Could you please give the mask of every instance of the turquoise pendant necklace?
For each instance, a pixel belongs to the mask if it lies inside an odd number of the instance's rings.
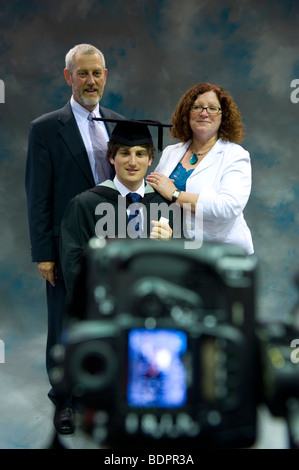
[[[193,152],[193,151],[190,147],[190,149],[192,153],[192,155],[189,161],[190,164],[193,165],[197,163],[198,161],[198,156],[201,156],[209,152],[210,149],[209,149],[206,151],[202,153],[197,153]]]
[[[191,157],[189,161],[191,165],[193,165],[197,163],[198,162],[198,158],[197,154],[194,153]]]

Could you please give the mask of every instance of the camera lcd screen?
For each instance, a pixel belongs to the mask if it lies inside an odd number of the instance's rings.
[[[182,331],[170,329],[154,329],[152,330],[139,328],[130,330],[128,337],[128,369],[127,402],[130,407],[151,407],[164,408],[181,407],[186,403],[187,395],[186,372],[183,361],[183,356],[186,352],[187,348],[187,334]]]

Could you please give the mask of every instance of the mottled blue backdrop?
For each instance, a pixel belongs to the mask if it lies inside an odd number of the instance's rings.
[[[299,266],[298,255],[299,216],[298,211],[299,184],[298,129],[299,107],[297,89],[291,87],[292,80],[299,79],[299,3],[291,0],[147,0],[62,0],[58,2],[47,0],[12,0],[1,3],[0,22],[0,78],[5,84],[4,103],[0,103],[1,146],[0,151],[0,209],[1,219],[0,242],[1,249],[0,270],[0,338],[5,341],[7,353],[20,336],[29,338],[46,330],[46,310],[44,284],[30,258],[24,178],[29,122],[39,115],[62,106],[71,96],[63,75],[65,53],[75,44],[85,42],[95,44],[105,53],[108,71],[108,80],[102,104],[137,120],[147,118],[168,122],[179,98],[191,86],[204,80],[220,84],[233,95],[240,108],[247,130],[243,146],[251,153],[253,172],[253,189],[245,214],[253,235],[255,249],[260,261],[258,301],[258,314],[267,320],[280,318],[291,309],[297,296],[291,279]]]

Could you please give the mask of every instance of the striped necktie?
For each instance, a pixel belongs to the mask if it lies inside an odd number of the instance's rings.
[[[113,177],[113,172],[112,167],[107,156],[107,143],[103,133],[93,118],[96,117],[94,113],[90,113],[88,116],[89,126],[89,132],[92,145],[94,153],[96,173],[97,177],[95,182],[98,184],[104,181]]]

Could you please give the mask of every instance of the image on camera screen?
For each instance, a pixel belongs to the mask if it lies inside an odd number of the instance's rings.
[[[182,356],[187,352],[187,336],[185,332],[177,330],[167,329],[155,329],[151,330],[139,328],[131,330],[128,335],[128,367],[127,400],[128,405],[132,407],[154,407],[161,408],[182,407],[186,402],[187,396],[186,371],[183,363]]]

